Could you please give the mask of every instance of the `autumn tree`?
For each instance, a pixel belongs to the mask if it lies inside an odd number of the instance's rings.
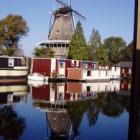
[[[28,26],[27,28],[27,24],[26,21],[21,17],[23,16],[15,15],[8,15],[8,16],[1,20],[0,21],[0,51],[1,55],[16,55],[14,54],[19,55],[16,53],[20,51],[19,44],[20,39],[24,36],[28,34],[27,33],[29,30]]]
[[[33,55],[36,57],[54,57],[54,53],[55,53],[51,48],[43,47],[36,47],[34,50]]]
[[[72,37],[71,41],[69,45],[69,54],[68,52],[69,58],[74,59],[83,60],[87,60],[88,58],[88,53],[87,44],[84,36],[84,32],[80,21],[79,20],[76,26],[76,29],[74,35]]]

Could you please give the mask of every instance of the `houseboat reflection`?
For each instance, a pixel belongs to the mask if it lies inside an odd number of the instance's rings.
[[[36,108],[42,111],[46,112],[46,116],[48,124],[48,136],[50,140],[67,139],[73,139],[77,138],[80,134],[79,127],[80,129],[81,122],[84,115],[86,113],[88,119],[88,123],[90,127],[95,125],[98,119],[99,113],[101,113],[107,116],[112,118],[120,116],[124,111],[130,112],[129,111],[129,98],[130,94],[129,92],[130,88],[129,84],[131,83],[124,81],[109,81],[111,82],[93,83],[82,83],[78,82],[78,83],[74,82],[62,83],[48,83],[48,85],[46,85],[39,87],[31,87],[32,96],[33,104]]]
[[[25,100],[28,92],[28,86],[26,84],[20,85],[16,85],[17,84],[13,85],[0,85],[0,104],[4,104],[9,105],[14,103],[19,102],[22,100]]]

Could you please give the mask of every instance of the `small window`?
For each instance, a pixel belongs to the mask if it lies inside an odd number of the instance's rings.
[[[64,63],[62,62],[60,62],[60,68],[64,68]]]
[[[129,74],[133,73],[132,72],[130,67],[129,70]]]
[[[9,58],[8,62],[8,66],[13,67],[14,65],[14,59],[13,58]]]
[[[87,92],[90,92],[90,86],[87,86]]]
[[[108,71],[106,71],[106,76],[108,76]]]
[[[91,71],[89,69],[87,72],[87,76],[91,76]]]
[[[78,68],[79,64],[79,61],[76,61],[76,65]]]
[[[125,69],[122,69],[122,73],[124,74],[125,73]]]
[[[71,63],[72,66],[74,66],[74,60],[72,60]]]
[[[87,64],[83,64],[83,68],[88,68],[88,65]]]

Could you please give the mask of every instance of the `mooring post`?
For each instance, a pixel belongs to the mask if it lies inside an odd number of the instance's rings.
[[[133,59],[132,76],[132,83],[131,96],[130,113],[129,131],[129,140],[140,140],[140,0],[135,0],[135,10],[134,33],[133,55]]]

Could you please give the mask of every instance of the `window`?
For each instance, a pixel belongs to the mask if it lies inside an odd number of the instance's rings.
[[[123,75],[125,73],[125,69],[123,67],[122,71]]]
[[[79,64],[79,61],[76,61],[76,65],[78,68]]]
[[[129,74],[133,73],[132,72],[130,67],[129,70]]]
[[[71,63],[72,66],[74,66],[74,60],[72,60]]]
[[[64,63],[62,62],[60,62],[60,68],[64,68]]]
[[[87,86],[87,92],[90,92],[90,86]]]
[[[14,65],[14,59],[13,58],[9,58],[8,62],[8,66],[13,67]]]
[[[83,68],[88,68],[88,65],[87,64],[83,64]]]
[[[108,76],[108,71],[106,71],[106,76]]]
[[[93,69],[96,69],[96,65],[94,64],[92,64]]]
[[[89,69],[87,72],[87,76],[91,76],[91,71]]]

